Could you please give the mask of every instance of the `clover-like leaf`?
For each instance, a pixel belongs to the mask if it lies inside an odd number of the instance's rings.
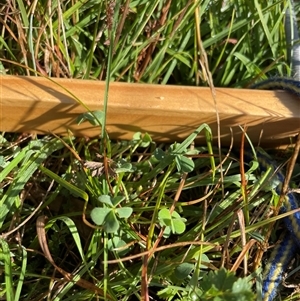
[[[142,133],[141,132],[138,132],[134,133],[132,141],[137,142],[139,142],[142,138]]]
[[[160,210],[158,214],[158,218],[160,222],[163,226],[171,226],[171,215],[168,209],[164,208]]]
[[[203,251],[201,250],[197,251],[196,252],[193,256],[193,259],[197,260],[195,261],[199,261],[201,262],[200,267],[200,268],[204,270],[205,269],[207,269],[210,262],[211,262],[207,255],[201,252]],[[202,263],[207,263],[205,264]]]
[[[186,220],[181,218],[179,219],[172,219],[172,232],[177,234],[181,234],[185,231],[186,227],[185,222]]]
[[[194,167],[195,167],[194,162],[194,161],[187,157],[182,155],[177,155],[175,158],[176,165],[179,172],[185,172],[187,173],[193,171]]]
[[[119,228],[119,223],[117,219],[114,211],[113,210],[109,210],[111,211],[106,215],[105,220],[103,226],[104,230],[108,233],[115,233]]]
[[[143,136],[141,132],[136,132],[133,136],[133,141],[139,143],[139,146],[145,148],[149,146],[149,145],[152,141],[151,136],[147,133],[146,132]]]
[[[171,228],[167,226],[166,226],[164,230],[163,237],[165,238],[169,238],[171,234]]]
[[[118,237],[119,236],[114,236],[114,237],[108,240],[108,249],[111,251],[115,251],[115,252],[124,254],[125,252],[129,251],[129,249],[128,247],[123,249],[122,247],[126,246],[126,242]],[[120,250],[117,249],[120,248]]]
[[[103,124],[104,116],[104,112],[98,110],[98,111],[91,112],[87,112],[82,114],[78,116],[77,120],[77,124],[80,124],[86,121],[91,122],[89,123],[95,126],[100,126]]]
[[[122,208],[117,208],[116,211],[120,219],[121,218],[129,218],[133,211],[133,209],[129,207],[120,207]]]
[[[186,219],[181,217],[181,216],[175,211],[172,212],[171,221],[171,226],[172,232],[177,234],[181,234],[185,231],[186,227],[185,225]]]
[[[169,236],[171,232],[175,234],[181,234],[185,231],[186,227],[185,225],[186,219],[181,217],[176,211],[173,211],[171,215],[168,209],[164,208],[159,211],[158,216],[159,221],[161,226],[165,226],[164,237],[169,237]]]
[[[112,201],[113,206],[115,207],[121,203],[125,198],[124,196],[115,196],[117,197],[113,197],[111,201]]]
[[[129,172],[133,172],[134,170],[132,164],[122,159],[120,162],[117,162],[115,170],[116,173]]]
[[[98,197],[98,200],[102,203],[107,205],[111,207],[115,206],[114,205],[110,196],[108,195],[102,195]]]
[[[109,213],[112,210],[109,208],[103,207],[95,207],[91,212],[91,218],[94,223],[99,226],[104,224],[106,217]]]
[[[160,161],[165,160],[167,155],[162,149],[158,148],[157,147],[154,151],[154,155],[156,159]]]
[[[147,133],[145,133],[142,138],[142,142],[140,146],[145,148],[149,146],[152,141],[151,136]]]

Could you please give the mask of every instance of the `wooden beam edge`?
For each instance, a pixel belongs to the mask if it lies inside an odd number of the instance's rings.
[[[107,129],[111,138],[118,139],[130,139],[135,131],[148,132],[155,141],[179,141],[185,138],[199,125],[206,122],[212,129],[215,140],[217,136],[216,110],[213,97],[209,88],[194,87],[120,83],[113,81],[110,85],[107,124]],[[28,132],[42,134],[53,132],[60,135],[66,135],[68,129],[76,136],[86,136],[91,137],[99,135],[99,128],[84,123],[79,126],[75,123],[77,116],[87,110],[77,103],[72,95],[76,96],[91,110],[99,110],[103,109],[105,82],[70,79],[51,79],[35,77],[0,76],[0,130],[10,132]],[[247,132],[254,144],[260,141],[262,145],[273,146],[289,143],[289,138],[296,135],[300,130],[300,100],[296,97],[283,91],[264,91],[241,89],[216,88],[216,101],[221,123],[221,136],[224,144],[228,144],[232,138],[230,129],[233,129],[234,141],[239,144],[241,133],[240,126],[248,126]],[[203,140],[204,136],[198,138]]]

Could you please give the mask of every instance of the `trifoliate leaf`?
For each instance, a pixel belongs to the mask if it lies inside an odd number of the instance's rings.
[[[119,223],[113,210],[110,210],[110,211],[105,218],[105,221],[103,226],[104,230],[108,233],[116,233],[119,228]]]
[[[140,146],[145,148],[149,146],[152,141],[151,136],[147,133],[145,133],[142,139],[142,142]]]
[[[169,210],[165,208],[164,208],[160,210],[158,214],[159,219],[171,219],[171,215]]]
[[[106,217],[111,210],[112,209],[108,208],[104,207],[105,208],[95,207],[91,212],[91,218],[93,222],[97,225],[103,225]]]
[[[156,148],[154,152],[154,155],[156,159],[160,161],[165,160],[167,155],[166,154],[162,149],[158,148]]]
[[[181,234],[185,232],[186,226],[186,224],[185,226],[186,219],[180,218],[182,219],[172,219],[172,223],[173,227],[172,228],[172,232],[173,232],[177,234]]]
[[[123,163],[117,165],[116,169],[115,167],[115,172],[118,173],[128,172],[132,172],[134,171],[133,168],[132,164],[127,162],[123,162]]]
[[[194,167],[195,167],[194,162],[194,161],[189,158],[182,155],[177,155],[175,158],[176,165],[179,172],[185,172],[187,173],[193,171]]]
[[[171,228],[170,227],[166,227],[164,231],[163,236],[165,238],[169,238],[171,234]]]
[[[133,211],[133,209],[129,207],[123,207],[121,208],[117,208],[116,211],[120,219],[121,218],[129,218]]]
[[[115,196],[117,197],[113,197],[111,200],[113,206],[115,207],[121,203],[125,198],[124,196]]]
[[[102,203],[107,205],[111,207],[115,206],[114,205],[112,201],[110,196],[108,195],[102,195],[98,197],[98,200]]]

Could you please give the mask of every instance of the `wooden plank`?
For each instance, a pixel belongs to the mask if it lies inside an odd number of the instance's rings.
[[[110,84],[107,128],[110,137],[116,139],[131,139],[133,134],[138,131],[149,133],[155,141],[179,141],[185,138],[200,124],[206,123],[212,128],[215,140],[217,136],[216,115],[214,101],[209,88],[120,83],[116,82]],[[31,77],[0,76],[0,130],[11,132],[32,132],[42,134],[53,132],[64,136],[69,128],[75,136],[97,136],[100,132],[99,128],[93,127],[87,123],[77,126],[76,117],[86,110],[78,104],[68,92],[60,87],[59,84],[82,100],[92,110],[102,110],[103,104],[105,82],[69,79],[55,79],[56,84],[45,78]],[[235,142],[239,143],[241,135],[240,125],[248,125],[247,132],[256,145],[262,132],[261,145],[273,146],[289,143],[289,137],[295,136],[300,129],[300,100],[296,97],[283,91],[263,91],[253,90],[216,88],[216,98],[221,124],[221,131],[222,141],[224,145],[228,144],[231,138],[230,128],[233,129]]]

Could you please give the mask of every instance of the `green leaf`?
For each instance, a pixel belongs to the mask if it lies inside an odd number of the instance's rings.
[[[174,234],[181,234],[185,231],[186,227],[185,225],[186,219],[181,217],[176,211],[175,211],[172,212],[171,221],[171,229]]]
[[[164,208],[160,210],[158,214],[158,218],[161,226],[172,227],[172,221],[170,213],[168,209]]]
[[[120,219],[121,218],[129,218],[133,211],[133,209],[129,207],[123,207],[121,208],[117,208],[116,211]]]
[[[201,296],[201,300],[208,300],[241,301],[250,301],[254,300],[255,296],[251,289],[251,284],[248,278],[237,278],[233,273],[222,268],[217,271],[211,271],[203,277],[201,284],[201,288],[203,291],[203,295]]]
[[[119,228],[119,223],[113,210],[110,210],[110,211],[107,215],[105,219],[104,225],[103,226],[104,230],[108,233],[116,233]]]
[[[4,168],[5,166],[6,161],[5,160],[4,156],[0,156],[0,164],[1,168]]]
[[[121,237],[114,236],[113,238],[108,240],[108,248],[110,251],[117,252],[118,254],[123,256],[124,255],[129,251],[130,251],[130,248],[122,248],[122,247],[126,245],[126,242],[123,240],[119,238]],[[119,248],[121,248],[123,249],[118,250],[114,250]]]
[[[233,285],[232,290],[233,293],[239,294],[243,294],[251,291],[251,284],[247,279],[243,278],[238,278]]]
[[[4,274],[2,270],[2,272],[4,275],[3,277],[5,280],[6,296],[6,300],[11,301],[15,300],[14,299],[14,288],[12,268],[12,262],[11,255],[8,243],[3,239],[1,237],[0,242],[1,259],[4,261]]]
[[[209,136],[212,136],[212,132],[210,128],[207,124],[204,123],[201,125],[190,135],[180,144],[177,144],[174,149],[174,152],[177,154],[181,154],[186,152],[188,148],[198,135],[203,129],[206,131]]]
[[[112,210],[111,208],[101,207],[95,207],[91,212],[91,218],[96,225],[101,226],[99,225],[104,225],[106,217]]]
[[[117,163],[117,167],[116,165],[115,172],[118,173],[129,172],[133,172],[134,170],[132,164],[128,162],[123,159],[118,162]]]
[[[147,133],[146,132],[142,138],[142,144],[141,142],[140,146],[145,148],[149,146],[152,141],[151,136]]]
[[[135,132],[131,141],[132,144],[135,145],[140,146],[142,142],[142,133],[140,132],[136,132],[136,134]]]
[[[199,251],[195,253],[193,257],[193,259],[197,260],[197,261],[199,260],[201,262],[210,263],[210,260],[207,255],[203,253],[200,251]],[[207,266],[203,265],[199,266],[203,269],[207,268]]]
[[[186,219],[182,218],[181,217],[176,211],[173,211],[171,215],[168,209],[164,208],[159,211],[158,216],[159,221],[161,226],[166,226],[165,232],[164,233],[164,237],[168,237],[171,232],[175,234],[181,234],[185,231],[186,227],[185,225]]]
[[[185,262],[176,267],[176,268],[174,272],[174,276],[178,279],[182,280],[189,276],[189,274],[193,271],[194,267],[194,264],[189,263]]]
[[[224,269],[225,268],[220,268],[222,269],[215,271],[211,271],[206,275],[204,276],[201,284],[204,291],[208,291],[213,288],[213,290],[220,290],[222,291],[231,290],[232,287],[236,279],[235,275],[231,272]]]
[[[160,210],[158,214],[158,218],[162,220],[165,219],[169,219],[169,220],[171,219],[171,215],[169,210],[165,208],[164,208]]]
[[[169,238],[171,234],[171,227],[167,226],[164,231],[163,236],[165,238]]]
[[[77,124],[79,124],[79,125],[84,122],[87,121],[94,126],[102,126],[102,125],[104,121],[104,112],[100,111],[95,111],[93,112],[87,112],[82,114],[77,117]]]
[[[181,218],[180,214],[176,211],[173,211],[171,217],[173,219],[181,219]]]
[[[154,152],[154,156],[157,160],[161,161],[166,159],[167,155],[166,154],[162,149],[158,148],[156,148]]]
[[[197,149],[188,149],[185,153],[185,155],[197,155],[201,152]]]
[[[0,200],[0,228],[1,228],[6,217],[12,206],[19,207],[19,194],[28,181],[32,175],[38,168],[43,171],[45,169],[41,164],[54,152],[60,149],[64,146],[60,140],[55,138],[49,141],[43,139],[43,146],[39,151],[33,152],[26,147],[20,152],[17,156],[5,169],[1,171],[0,176],[0,183],[2,182],[8,171],[13,169],[21,160],[23,160],[22,165],[18,169],[18,174],[13,180],[13,181],[6,192]],[[58,176],[54,173],[51,173],[56,176]],[[26,155],[30,153],[30,156]]]
[[[254,160],[253,159],[250,163],[250,167],[248,171],[246,172],[248,173],[252,173],[259,168],[259,164],[258,161]]]
[[[142,139],[142,135],[141,132],[137,132],[133,134],[133,139],[131,140],[136,141],[140,141]]]
[[[117,197],[113,197],[111,201],[112,201],[113,206],[115,207],[121,203],[125,198],[124,196],[115,196]]]
[[[85,257],[82,245],[81,246],[81,241],[79,233],[77,228],[76,225],[72,219],[67,216],[59,216],[51,219],[51,222],[49,222],[49,226],[53,224],[58,220],[64,222],[68,228],[72,236],[74,241],[82,260],[85,261]],[[101,207],[100,209],[102,209]],[[47,226],[48,228],[48,225]]]
[[[22,287],[23,287],[24,282],[27,269],[27,253],[25,249],[25,248],[22,247],[20,250],[22,253],[22,265],[21,267],[19,279],[15,293],[15,297],[14,301],[19,300],[21,300]]]
[[[98,201],[99,201],[104,204],[109,205],[107,206],[113,207],[114,205],[110,196],[108,195],[102,195],[98,197]]]
[[[143,136],[141,132],[136,132],[133,136],[133,141],[136,145],[138,143],[140,147],[141,147],[145,148],[149,146],[152,141],[151,136],[147,133],[146,132]]]
[[[189,158],[182,155],[177,155],[175,158],[176,165],[179,172],[184,172],[189,173],[187,172],[192,172],[195,166],[194,163],[194,161]]]
[[[177,234],[181,234],[185,232],[186,226],[185,224],[186,220],[187,219],[180,218],[182,219],[172,219],[172,222],[173,226],[172,231]]]

